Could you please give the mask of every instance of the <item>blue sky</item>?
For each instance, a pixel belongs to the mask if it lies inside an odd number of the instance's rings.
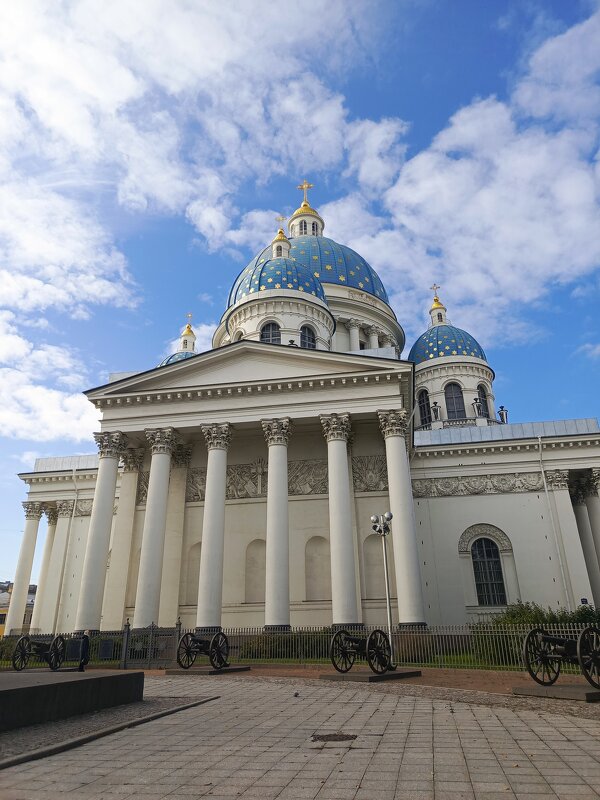
[[[307,0],[303,4],[264,2],[222,4],[165,0],[128,1],[88,0],[50,4],[29,0],[0,6],[0,498],[0,579],[13,578],[23,521],[24,486],[15,474],[30,469],[36,456],[92,452],[96,413],[80,391],[104,382],[111,371],[149,369],[168,353],[190,310],[200,343],[207,346],[237,272],[275,235],[277,215],[293,212],[301,198],[295,187],[305,176],[315,185],[310,198],[326,220],[326,234],[357,249],[381,275],[410,344],[426,328],[431,283],[437,282],[453,323],[470,331],[482,344],[496,373],[495,393],[514,421],[598,416],[600,350],[597,299],[600,283],[600,6],[594,1],[474,0]]]

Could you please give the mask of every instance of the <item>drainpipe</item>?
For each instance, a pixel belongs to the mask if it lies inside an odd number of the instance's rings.
[[[567,605],[568,611],[572,611],[571,597],[571,593],[568,589],[562,554],[562,547],[560,542],[554,513],[552,508],[543,462],[542,437],[538,435],[539,462],[550,519],[560,568],[562,583]]]

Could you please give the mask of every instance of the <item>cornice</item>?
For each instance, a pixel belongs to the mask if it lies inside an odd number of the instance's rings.
[[[537,439],[528,440],[513,440],[483,441],[479,443],[454,443],[446,445],[422,445],[414,448],[412,458],[425,459],[449,456],[478,455],[491,453],[495,454],[500,453],[516,453],[539,452],[539,443]],[[542,451],[579,449],[591,447],[600,447],[600,437],[572,436],[542,439]]]
[[[310,392],[334,388],[339,389],[368,385],[383,385],[402,382],[403,378],[408,380],[410,374],[406,369],[392,372],[387,370],[363,372],[303,379],[236,383],[231,385],[217,384],[207,387],[177,391],[169,390],[135,391],[116,394],[91,400],[97,409],[168,403],[176,403],[203,400],[211,400],[232,397],[261,396],[295,392]]]
[[[74,477],[72,471],[62,471],[64,472],[26,473],[21,473],[17,475],[22,481],[30,485],[34,484],[51,483],[62,483],[67,482],[73,485]],[[75,482],[95,481],[97,477],[98,468],[91,468],[75,474]]]

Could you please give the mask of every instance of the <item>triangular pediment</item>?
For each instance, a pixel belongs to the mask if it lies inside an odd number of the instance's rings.
[[[128,377],[85,392],[90,399],[139,392],[174,391],[217,386],[227,386],[274,381],[299,380],[350,375],[387,372],[411,372],[412,365],[397,360],[323,351],[268,345],[245,341],[223,347],[162,367]]]

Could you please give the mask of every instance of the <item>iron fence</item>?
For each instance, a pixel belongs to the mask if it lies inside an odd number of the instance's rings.
[[[519,671],[524,669],[521,656],[523,640],[532,626],[524,625],[495,625],[491,622],[458,626],[404,627],[394,630],[393,641],[396,664],[402,666]],[[297,628],[286,631],[267,631],[258,627],[224,629],[230,643],[230,663],[247,663],[329,664],[329,644],[335,629],[329,627]],[[188,631],[179,624],[172,628],[160,628],[154,625],[144,629],[133,629],[127,623],[122,630],[97,632],[90,635],[90,665],[95,667],[148,669],[176,666],[176,650],[181,635]],[[0,642],[0,669],[12,669],[12,654],[19,636],[6,636]],[[545,625],[551,635],[576,639],[585,625],[579,624]],[[76,648],[69,647],[69,639],[77,638],[72,634],[64,634],[67,644],[67,658],[63,668],[76,667],[79,662],[71,656]],[[576,665],[562,664],[562,670],[567,673],[580,671]],[[32,658],[27,667],[47,667],[44,662]],[[54,635],[37,635],[30,637],[36,640],[50,642]],[[359,628],[360,635],[367,635],[374,627]],[[198,664],[208,663],[207,657],[198,657]]]

